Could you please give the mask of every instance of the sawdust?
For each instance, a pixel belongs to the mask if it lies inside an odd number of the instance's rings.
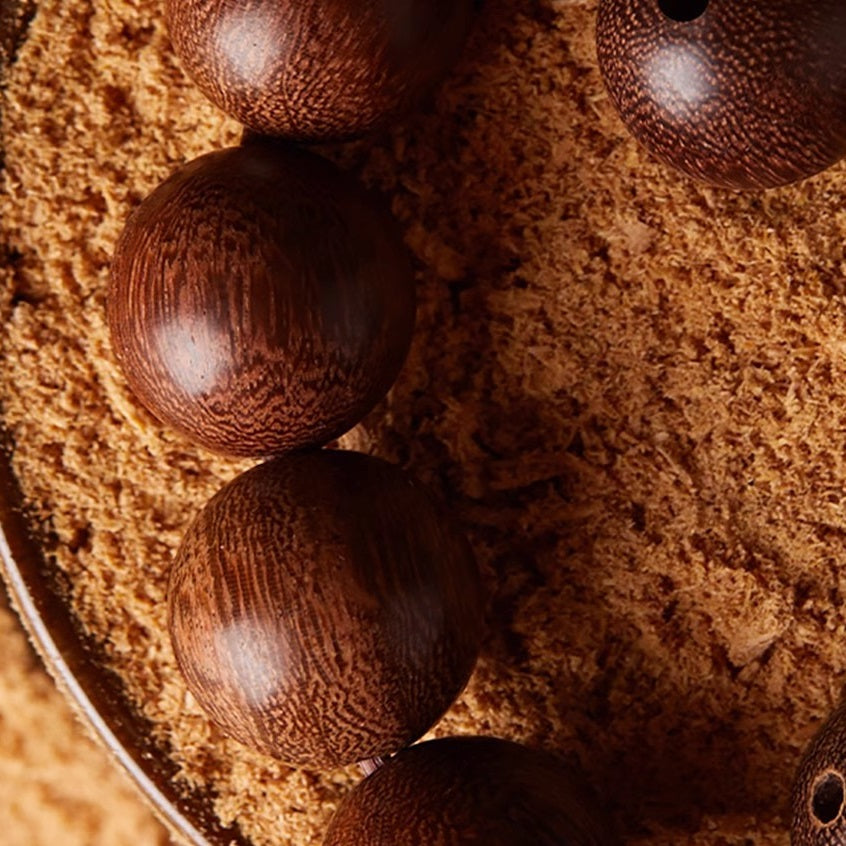
[[[418,261],[419,308],[414,347],[391,396],[344,443],[401,462],[440,492],[467,528],[492,593],[489,633],[476,674],[437,732],[491,733],[558,751],[584,769],[631,844],[787,844],[788,792],[801,749],[838,698],[846,665],[843,556],[846,533],[846,219],[844,166],[794,187],[752,196],[698,187],[651,161],[625,133],[602,89],[593,51],[594,2],[489,0],[459,66],[426,109],[379,139],[327,152],[385,194]],[[221,738],[190,699],[176,671],[164,627],[164,579],[173,551],[195,510],[242,467],[196,450],[154,422],[128,394],[108,346],[103,312],[110,251],[129,210],[180,162],[238,139],[238,128],[203,101],[179,69],[166,40],[159,3],[44,0],[12,72],[3,105],[6,170],[2,202],[3,239],[11,253],[0,290],[5,366],[0,381],[4,421],[16,439],[15,471],[55,540],[52,552],[73,580],[75,613],[102,640],[138,706],[176,750],[186,779],[215,785],[221,819],[236,819],[255,842],[319,843],[327,817],[354,777],[350,772],[314,774],[266,761]]]

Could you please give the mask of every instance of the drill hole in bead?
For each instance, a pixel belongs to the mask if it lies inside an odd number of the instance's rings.
[[[707,9],[710,0],[658,0],[659,7],[665,16],[676,22],[690,22],[695,20],[703,15]]]
[[[836,821],[842,813],[844,804],[844,780],[842,774],[832,771],[828,771],[818,778],[813,789],[811,808],[813,816],[821,825],[826,826]]]

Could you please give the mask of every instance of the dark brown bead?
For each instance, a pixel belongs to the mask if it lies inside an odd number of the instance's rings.
[[[268,455],[329,441],[357,423],[390,388],[408,351],[414,323],[414,282],[410,263],[395,222],[353,181],[324,159],[283,144],[254,143],[202,156],[178,170],[143,202],[127,223],[113,256],[108,315],[114,349],[130,387],[153,415],[207,448],[233,455]]]
[[[323,846],[458,846],[465,843],[493,846],[606,846],[618,842],[609,829],[608,816],[590,793],[555,757],[495,738],[465,737],[429,741],[402,751],[358,785],[343,801],[330,826]]]
[[[767,188],[790,183],[823,170],[846,155],[846,2],[837,0],[600,0],[597,25],[597,56],[610,96],[632,133],[652,154],[692,176],[718,186],[737,188]]]
[[[167,0],[166,11],[171,40],[185,68],[201,90],[221,109],[256,131],[307,141],[348,138],[380,128],[392,117],[413,107],[440,78],[458,55],[470,24],[472,0]]]
[[[177,554],[169,583],[169,628],[179,666],[199,703],[225,732],[260,751],[292,763],[325,769],[389,754],[417,739],[442,715],[465,684],[475,663],[483,630],[483,603],[479,576],[471,550],[442,507],[410,476],[384,461],[357,453],[326,450],[281,457],[242,474],[215,495],[190,527]]]
[[[792,846],[842,846],[846,841],[846,706],[841,706],[824,724],[805,752],[793,787],[791,837]]]

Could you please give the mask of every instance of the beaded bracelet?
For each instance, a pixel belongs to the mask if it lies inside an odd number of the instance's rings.
[[[407,748],[440,718],[467,682],[482,641],[484,604],[478,571],[468,544],[443,508],[412,478],[372,456],[318,448],[355,425],[391,387],[409,348],[414,317],[413,271],[395,226],[370,197],[329,163],[277,138],[314,141],[358,135],[408,107],[441,75],[467,33],[471,3],[396,4],[172,3],[167,8],[173,45],[200,88],[251,131],[242,147],[208,154],[179,169],[143,202],[128,221],[114,253],[107,311],[114,349],[131,389],[152,414],[204,447],[239,456],[276,457],[239,476],[212,498],[188,529],[174,563],[168,586],[168,624],[178,664],[196,701],[227,735],[288,763],[323,769],[358,762],[369,778],[346,799],[327,832],[326,844],[465,842],[609,844],[615,840],[588,791],[552,757],[493,738],[451,738]]]

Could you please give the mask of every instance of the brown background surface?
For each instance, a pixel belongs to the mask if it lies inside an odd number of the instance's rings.
[[[435,488],[467,527],[490,590],[490,631],[473,681],[437,731],[494,733],[555,750],[584,769],[629,841],[638,844],[786,844],[787,797],[800,750],[840,695],[846,657],[843,561],[846,463],[846,263],[843,165],[798,186],[761,195],[713,191],[684,180],[651,161],[625,133],[607,101],[594,63],[592,0],[489,0],[458,68],[423,112],[376,140],[328,152],[385,195],[418,262],[419,316],[413,349],[393,393],[344,443],[402,462]],[[180,750],[185,779],[215,784],[223,819],[239,818],[260,842],[318,843],[324,821],[354,776],[305,774],[258,759],[218,736],[184,691],[163,633],[163,576],[193,510],[241,467],[195,450],[151,420],[127,393],[109,350],[102,314],[109,254],[126,213],[178,163],[237,138],[237,129],[201,100],[170,55],[158,3],[120,0],[106,4],[45,0],[10,76],[3,107],[6,172],[2,202],[3,238],[9,259],[0,271],[4,421],[17,439],[16,470],[51,539],[51,551],[74,582],[77,614],[104,643],[143,711]],[[2,763],[66,785],[59,751],[27,758],[28,737],[37,738],[40,708],[61,709],[40,675],[28,680],[26,652],[19,644],[2,680],[3,729],[20,719]],[[65,794],[21,789],[13,818],[24,844],[44,811],[72,819]],[[130,819],[122,804],[93,822],[106,827]],[[131,842],[154,843],[159,833],[147,827]],[[18,638],[6,616],[3,637]]]
[[[169,841],[165,831],[157,824],[122,774],[115,770],[104,751],[91,742],[33,654],[13,613],[8,609],[4,597],[0,599],[0,701],[0,781],[5,787],[0,793],[0,811],[3,821],[2,842],[8,846],[105,846],[163,846]]]

